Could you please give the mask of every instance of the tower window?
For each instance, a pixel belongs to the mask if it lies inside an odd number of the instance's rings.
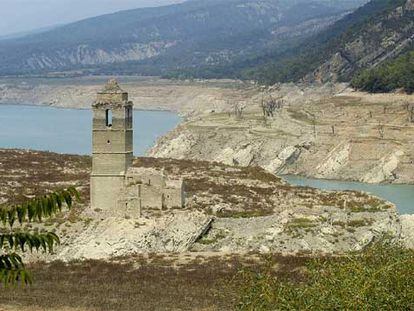
[[[106,111],[106,126],[108,127],[112,127],[112,110],[108,109]]]

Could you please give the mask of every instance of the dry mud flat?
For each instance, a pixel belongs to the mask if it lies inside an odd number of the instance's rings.
[[[301,87],[290,85],[281,85],[270,93],[273,98],[285,99],[285,106],[275,113],[274,117],[264,117],[260,105],[262,97],[254,96],[244,103],[246,107],[241,117],[236,118],[231,107],[193,117],[166,136],[160,139],[158,143],[150,152],[149,156],[214,161],[229,164],[260,166],[273,173],[282,174],[294,174],[326,179],[350,180],[371,183],[414,183],[414,120],[411,112],[414,106],[414,95],[382,94],[370,95],[341,88],[340,85],[328,87]]]

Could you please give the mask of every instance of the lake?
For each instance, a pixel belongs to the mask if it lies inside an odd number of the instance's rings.
[[[40,150],[71,154],[91,154],[92,110],[65,109],[42,106],[4,105],[0,105],[0,148],[16,148]],[[171,112],[161,111],[134,111],[134,154],[139,156],[144,155],[147,150],[154,145],[156,139],[164,135],[178,125],[181,120],[177,114]]]
[[[316,179],[301,177],[302,176],[285,175],[287,176],[282,176],[286,181],[294,185],[305,186],[326,190],[354,190],[367,192],[379,197],[383,198],[395,204],[397,207],[400,214],[414,214],[414,185],[398,185],[376,184],[370,184],[354,182],[338,181]]]

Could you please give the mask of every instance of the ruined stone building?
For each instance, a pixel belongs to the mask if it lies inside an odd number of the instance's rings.
[[[183,180],[169,180],[163,172],[147,168],[133,167],[133,103],[128,100],[128,93],[122,90],[115,80],[110,80],[99,94],[93,106],[92,150],[93,148],[91,183],[91,205],[92,209],[100,211],[107,216],[127,216],[140,217],[142,209],[149,208],[156,209],[182,207],[184,203]]]

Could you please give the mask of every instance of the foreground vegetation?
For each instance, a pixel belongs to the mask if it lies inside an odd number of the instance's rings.
[[[389,244],[381,243],[370,247],[362,253],[355,254],[341,258],[330,258],[310,260],[303,271],[303,279],[299,281],[278,277],[274,272],[275,263],[270,259],[266,268],[258,272],[244,270],[241,274],[240,302],[238,306],[240,310],[390,310],[412,310],[414,299],[414,252]]]
[[[74,198],[79,199],[79,195],[75,188],[70,188],[67,190],[62,190],[54,192],[44,196],[31,199],[22,204],[14,206],[0,206],[0,219],[2,226],[0,224],[0,281],[6,286],[20,282],[27,284],[31,283],[32,278],[25,267],[21,254],[29,250],[29,252],[42,250],[51,253],[55,245],[59,243],[59,237],[52,231],[35,232],[21,227],[21,225],[35,221],[41,222],[44,218],[53,216],[62,211],[64,206],[70,209],[72,206]],[[20,227],[16,226],[18,222]]]
[[[167,256],[153,254],[148,256],[136,256],[128,258],[120,258],[111,262],[97,261],[74,262],[67,264],[60,262],[55,262],[48,264],[39,263],[30,267],[35,277],[35,283],[28,287],[8,288],[0,291],[0,310],[34,310],[51,310],[56,311],[65,310],[69,307],[79,310],[86,311],[97,310],[101,311],[190,310],[232,310],[235,299],[233,287],[224,287],[240,268],[245,258],[234,258],[230,257],[222,258],[216,257],[207,259],[200,256],[184,255],[179,258],[171,258]]]
[[[351,85],[357,89],[374,93],[390,92],[401,89],[410,94],[414,93],[414,50],[394,60],[382,65],[382,66],[364,71],[358,75],[352,80]]]
[[[9,288],[0,291],[0,307],[9,306],[11,310],[28,310],[32,308],[43,310],[64,310],[69,307],[91,310],[237,310],[412,310],[414,298],[414,252],[395,246],[381,244],[368,248],[365,252],[339,258],[328,257],[316,259],[304,256],[257,255],[252,254],[206,257],[196,254],[132,256],[128,258],[119,258],[110,262],[96,261],[75,262],[67,264],[60,262],[45,264],[40,263],[31,266],[37,280],[32,286],[20,288]]]

